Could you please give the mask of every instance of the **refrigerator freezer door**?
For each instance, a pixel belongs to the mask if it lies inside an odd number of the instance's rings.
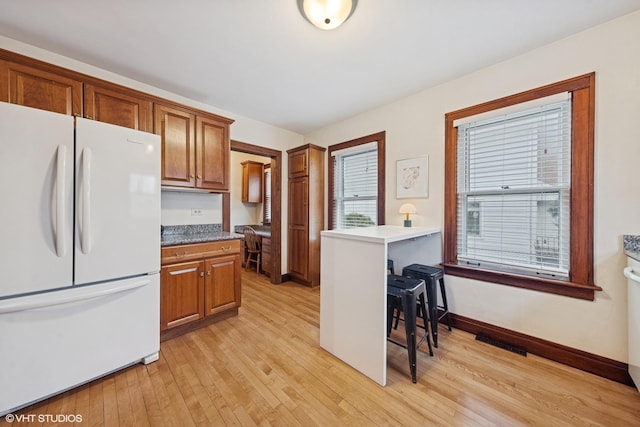
[[[3,333],[0,353],[0,416],[24,406],[109,373],[122,367],[142,361],[153,361],[159,349],[159,273],[129,279],[86,286],[79,286],[42,294],[4,300],[0,300],[0,329]]]
[[[0,102],[0,199],[3,203],[0,224],[0,270],[2,277],[0,284],[0,298],[64,287],[72,285],[73,237],[73,117],[36,109]]]
[[[75,284],[84,284],[159,271],[160,219],[160,136],[86,119],[76,118],[76,191]]]

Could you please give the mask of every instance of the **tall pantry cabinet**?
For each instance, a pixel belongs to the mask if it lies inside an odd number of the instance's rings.
[[[320,232],[323,228],[324,220],[324,153],[327,149],[310,144],[302,146],[287,151],[289,160],[288,201],[288,258],[289,274],[294,281],[313,287],[320,285]]]

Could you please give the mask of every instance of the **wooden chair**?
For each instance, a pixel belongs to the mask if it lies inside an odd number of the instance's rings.
[[[253,228],[249,226],[245,226],[243,232],[247,255],[245,262],[245,269],[248,269],[250,262],[254,262],[256,265],[256,269],[257,273],[260,273],[261,261],[261,242],[259,237],[256,232]]]

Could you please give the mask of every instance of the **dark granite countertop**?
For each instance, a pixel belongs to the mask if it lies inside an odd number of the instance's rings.
[[[624,253],[628,256],[636,260],[636,261],[640,261],[640,236],[634,235],[624,235],[623,238]]]
[[[264,237],[270,238],[271,236],[271,229],[270,225],[248,225],[251,227],[255,230],[257,235]],[[245,225],[238,225],[234,227],[234,231],[237,233],[243,233],[243,228],[244,230]]]
[[[161,247],[177,245],[191,244],[238,239],[242,239],[244,235],[235,233],[225,232],[221,230],[221,224],[203,224],[199,225],[162,226],[161,230]]]

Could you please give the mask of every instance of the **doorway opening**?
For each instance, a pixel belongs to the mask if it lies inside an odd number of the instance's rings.
[[[267,148],[234,140],[231,140],[231,151],[271,158],[271,235],[272,253],[270,270],[271,272],[270,280],[272,284],[277,284],[282,283],[281,260],[282,202],[282,152],[277,150]],[[223,229],[230,231],[231,218],[230,217],[231,197],[230,193],[224,193],[223,198]]]

